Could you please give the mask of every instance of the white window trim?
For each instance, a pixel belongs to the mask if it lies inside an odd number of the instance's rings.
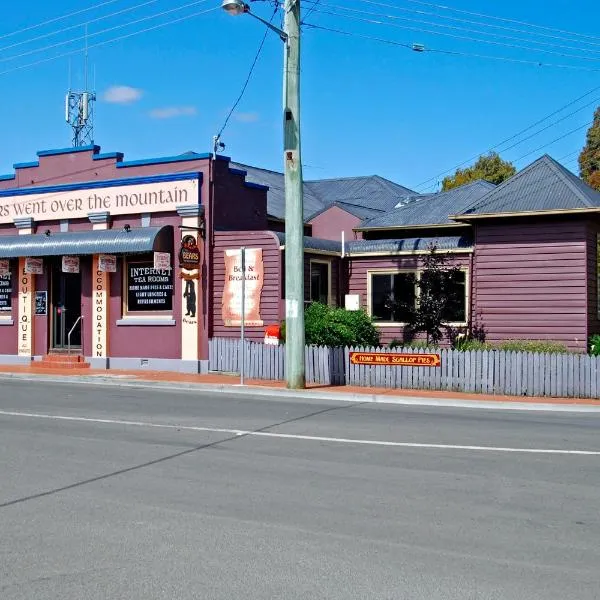
[[[310,290],[309,296],[312,301],[312,264],[323,264],[327,265],[328,289],[327,295],[328,293],[327,305],[330,306],[332,305],[332,264],[330,260],[318,259],[309,259],[309,274]]]
[[[424,269],[375,269],[371,270],[367,270],[367,311],[369,316],[372,317],[372,275],[390,275],[406,273],[415,274],[418,280],[421,276]],[[468,325],[470,317],[470,287],[469,266],[459,267],[459,270],[465,273],[465,321],[461,322],[444,322],[442,325],[452,327],[464,327]],[[393,322],[387,321],[385,322],[374,322],[376,327],[404,327],[408,324],[404,322]],[[419,295],[419,288],[416,286],[415,295],[416,299]]]

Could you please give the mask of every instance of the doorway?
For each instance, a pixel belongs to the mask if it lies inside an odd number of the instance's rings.
[[[51,331],[51,350],[63,350],[69,347],[69,332],[71,332],[70,344],[71,348],[81,348],[82,343],[81,302],[81,273],[63,273],[62,268],[62,262],[60,259],[52,264],[51,279],[51,304],[52,308]]]

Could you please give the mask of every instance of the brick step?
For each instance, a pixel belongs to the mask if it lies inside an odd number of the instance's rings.
[[[45,363],[77,363],[75,364],[85,363],[84,356],[75,354],[69,355],[65,353],[51,353],[42,357],[42,362]]]
[[[31,364],[32,368],[38,369],[59,370],[65,369],[74,370],[85,370],[90,368],[90,364],[85,362],[50,360],[52,361],[46,361],[42,360]]]

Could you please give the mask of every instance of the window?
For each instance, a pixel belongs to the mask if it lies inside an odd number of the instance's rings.
[[[9,312],[12,308],[12,275],[9,271],[9,273],[4,275],[0,275],[0,311],[4,311]]]
[[[371,272],[370,277],[370,314],[375,322],[384,323],[403,323],[407,321],[411,309],[415,306],[419,293],[419,287],[417,283],[417,277],[425,278],[427,274],[410,272],[383,273]],[[466,271],[461,270],[437,281],[432,285],[432,294],[443,294],[449,299],[443,314],[445,323],[465,323],[467,319],[467,298]]]
[[[405,322],[409,313],[410,307],[414,307],[416,294],[415,273],[404,272],[406,273],[371,273],[371,296],[370,301],[371,315],[375,322]]]
[[[126,305],[125,313],[159,313],[172,312],[173,306],[173,294],[174,286],[172,269],[154,269],[153,257],[144,255],[139,257],[131,257],[124,261],[125,268],[124,278],[125,282],[123,295]]]
[[[330,263],[321,261],[310,261],[310,298],[312,302],[318,302],[327,305],[330,303]]]

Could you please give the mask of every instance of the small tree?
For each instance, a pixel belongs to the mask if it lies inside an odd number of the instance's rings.
[[[600,191],[600,106],[595,112],[593,123],[587,132],[586,143],[579,157],[580,173],[581,177],[592,187]]]
[[[489,154],[483,155],[471,166],[464,169],[457,169],[454,175],[444,178],[442,185],[442,190],[446,191],[480,179],[496,184],[496,185],[501,183],[516,173],[516,169],[512,163],[504,160],[495,152],[490,152]]]
[[[423,266],[420,277],[413,280],[417,290],[417,297],[414,303],[403,300],[388,300],[388,306],[405,315],[406,327],[406,334],[411,337],[418,333],[425,333],[427,343],[438,344],[444,336],[443,330],[448,329],[444,324],[448,319],[448,315],[455,315],[463,304],[464,300],[457,284],[463,274],[460,268],[451,264],[449,253],[439,253],[436,246],[430,246],[429,251],[423,258]]]

